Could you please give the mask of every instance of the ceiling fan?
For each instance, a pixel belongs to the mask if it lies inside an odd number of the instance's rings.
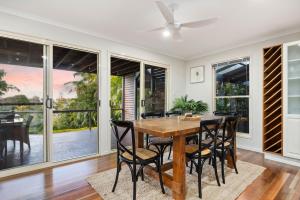
[[[156,1],[156,4],[166,21],[166,25],[162,27],[157,28],[150,30],[150,32],[157,31],[163,31],[163,36],[167,37],[172,36],[174,40],[179,41],[183,40],[180,31],[183,28],[199,28],[213,23],[217,21],[217,18],[210,18],[202,20],[195,21],[184,23],[179,22],[175,20],[174,16],[174,12],[178,7],[178,5],[174,3],[168,6],[164,3],[161,1]]]

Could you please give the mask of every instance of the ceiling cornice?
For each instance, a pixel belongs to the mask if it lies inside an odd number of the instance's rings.
[[[13,9],[1,6],[0,7],[0,12],[10,15],[26,19],[33,21],[42,23],[57,27],[76,32],[88,35],[103,40],[105,40],[122,45],[140,49],[143,50],[148,51],[152,53],[159,54],[163,56],[165,56],[177,59],[183,61],[187,61],[181,56],[167,53],[158,49],[152,48],[147,47],[135,44],[129,43],[113,38],[103,36],[99,36],[99,34],[93,31],[89,30],[85,30],[68,24],[62,23],[38,16],[29,14],[23,12],[17,11]]]

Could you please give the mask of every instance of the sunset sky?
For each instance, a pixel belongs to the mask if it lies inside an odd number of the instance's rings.
[[[30,98],[37,96],[41,98],[43,97],[43,69],[41,68],[30,67],[11,65],[4,64],[0,64],[0,70],[4,70],[6,73],[4,80],[9,84],[17,87],[20,91],[13,90],[9,90],[6,94],[1,97],[3,98],[23,94]],[[80,77],[74,77],[75,72],[60,70],[53,70],[53,98],[56,99],[60,97],[68,98],[72,98],[76,97],[76,92],[70,92],[71,87],[63,84],[80,79]]]

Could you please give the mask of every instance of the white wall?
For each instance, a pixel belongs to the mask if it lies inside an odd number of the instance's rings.
[[[110,142],[109,116],[109,105],[108,101],[109,95],[109,56],[110,52],[117,53],[144,60],[170,65],[170,69],[169,106],[174,98],[185,94],[185,62],[181,60],[142,49],[117,43],[86,34],[43,23],[19,17],[0,12],[0,31],[27,35],[41,38],[47,40],[53,40],[59,42],[67,43],[98,50],[101,50],[101,61],[100,65],[101,81],[100,91],[102,103],[101,110],[101,118],[102,122],[100,125],[101,129],[100,134],[101,145],[100,146],[100,152],[103,154],[108,153],[110,150],[109,146]]]
[[[203,57],[196,59],[187,62],[186,73],[186,91],[189,97],[192,98],[202,100],[209,104],[210,112],[212,112],[213,95],[212,90],[213,86],[212,73],[212,64],[242,57],[250,56],[250,117],[250,138],[244,138],[240,137],[237,139],[239,147],[251,150],[258,151],[262,151],[262,95],[263,73],[263,60],[262,49],[266,47],[292,41],[300,40],[300,33],[290,35],[270,40],[263,42],[230,50],[212,55]],[[201,65],[205,65],[205,83],[190,84],[190,79],[189,75],[191,66],[192,67]]]

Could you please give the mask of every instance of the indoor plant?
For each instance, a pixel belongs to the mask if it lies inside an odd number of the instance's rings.
[[[180,111],[183,113],[181,114],[189,113],[198,114],[202,114],[208,111],[208,104],[200,100],[198,101],[196,101],[192,99],[189,100],[187,95],[184,96],[180,97],[175,99],[173,103],[172,111]]]

